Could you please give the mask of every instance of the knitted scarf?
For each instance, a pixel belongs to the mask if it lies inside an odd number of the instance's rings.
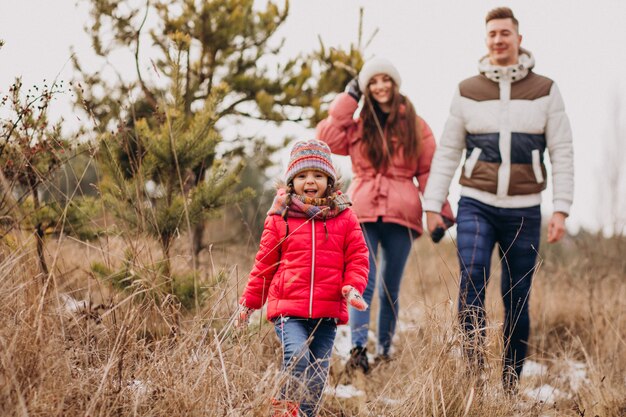
[[[336,216],[352,204],[348,196],[338,191],[334,194],[325,198],[312,198],[295,194],[291,194],[291,203],[288,208],[286,204],[287,196],[286,189],[280,188],[267,215],[279,215],[285,217],[330,219]],[[331,209],[331,202],[334,202],[335,207]]]

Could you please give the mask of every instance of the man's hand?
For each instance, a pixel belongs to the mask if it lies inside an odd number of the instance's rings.
[[[346,299],[351,306],[360,311],[364,311],[368,308],[368,304],[365,301],[360,293],[353,287],[349,285],[342,286],[342,294]]]
[[[554,212],[550,220],[548,227],[548,231],[547,242],[552,243],[558,242],[565,234],[566,230],[565,225],[566,214],[561,212]]]
[[[438,243],[445,235],[445,230],[449,227],[445,220],[439,213],[431,212],[427,212],[427,227],[430,233],[430,237],[434,243]],[[450,225],[453,223],[449,221]]]
[[[428,211],[426,212],[427,218],[427,228],[429,232],[431,234],[439,227],[443,228],[445,231],[446,227],[446,226],[442,217],[439,213]]]

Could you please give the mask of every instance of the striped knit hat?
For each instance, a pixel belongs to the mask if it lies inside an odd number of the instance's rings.
[[[327,175],[333,183],[336,182],[336,173],[331,160],[331,152],[329,147],[325,143],[314,139],[309,140],[304,140],[296,142],[291,150],[290,159],[285,176],[286,176],[286,183],[290,184],[296,175],[301,172],[307,170],[315,170],[320,171]]]

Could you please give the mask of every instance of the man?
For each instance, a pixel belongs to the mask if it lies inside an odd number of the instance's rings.
[[[522,37],[519,33],[518,22],[511,9],[502,7],[490,11],[486,18],[486,44],[489,54],[479,61],[479,74],[460,83],[452,102],[450,114],[434,158],[430,177],[425,194],[428,228],[431,233],[438,227],[445,227],[440,212],[464,148],[466,157],[460,180],[462,187],[457,220],[457,245],[461,272],[459,303],[459,317],[464,333],[464,351],[474,371],[480,372],[484,361],[482,346],[485,333],[485,291],[490,274],[491,255],[497,242],[502,266],[501,288],[505,311],[504,327],[503,386],[507,393],[514,394],[526,355],[530,324],[528,308],[531,284],[539,245],[541,218],[540,209],[541,193],[546,187],[546,172],[543,162],[544,149],[548,150],[552,166],[554,212],[549,222],[547,241],[551,243],[559,241],[565,233],[565,221],[573,199],[573,150],[570,126],[558,88],[552,80],[533,73],[534,59],[531,53],[520,48]]]

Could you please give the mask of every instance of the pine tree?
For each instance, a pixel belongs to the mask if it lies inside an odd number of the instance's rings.
[[[190,40],[185,34],[177,33],[171,37],[174,64],[171,91],[158,100],[158,123],[151,124],[145,117],[133,121],[132,128],[121,126],[116,133],[103,135],[100,142],[100,148],[104,164],[107,168],[108,178],[101,186],[106,205],[130,230],[149,235],[158,241],[161,247],[163,258],[153,271],[157,271],[157,280],[169,282],[169,294],[180,296],[180,283],[171,271],[171,256],[170,251],[173,240],[187,230],[192,230],[208,216],[215,215],[223,207],[249,197],[252,190],[233,192],[244,164],[241,160],[237,162],[214,159],[215,148],[222,140],[215,127],[217,105],[223,101],[227,91],[226,85],[216,86],[211,94],[194,113],[185,112],[184,91],[180,68],[187,54],[185,46]],[[196,181],[194,168],[206,160],[214,160],[208,170],[206,180]],[[198,303],[199,287],[194,275],[194,300]],[[140,155],[140,157],[127,159],[127,155]],[[131,143],[135,144],[132,151],[126,147]]]
[[[175,120],[192,120],[208,100],[212,103],[213,135],[205,140],[216,140],[202,158],[192,158],[185,186],[191,188],[199,186],[209,171],[209,186],[215,172],[226,167],[238,166],[236,161],[246,155],[257,158],[257,166],[266,166],[273,148],[267,145],[265,138],[231,138],[226,142],[219,134],[220,120],[235,123],[240,119],[251,118],[280,123],[290,121],[314,124],[325,116],[324,105],[330,94],[341,90],[351,77],[344,67],[360,68],[362,61],[359,49],[351,47],[349,51],[326,49],[321,42],[319,50],[281,62],[276,57],[283,43],[276,38],[276,32],[288,16],[289,2],[282,8],[270,1],[260,9],[253,0],[148,0],[144,2],[109,0],[89,0],[92,20],[87,26],[95,52],[106,64],[108,57],[120,51],[132,51],[135,70],[132,80],[128,81],[120,74],[114,82],[102,76],[111,66],[105,64],[102,70],[93,73],[83,70],[79,58],[74,54],[74,65],[82,75],[78,88],[79,106],[86,109],[98,125],[100,132],[122,129],[116,138],[125,144],[110,151],[118,153],[119,173],[127,179],[137,174],[132,164],[141,163],[151,145],[134,132],[166,125],[161,116],[169,114],[159,106],[167,92],[175,83],[178,94],[176,109],[182,115]],[[146,34],[159,51],[159,58],[145,60]],[[193,229],[195,255],[201,250],[201,221]],[[179,49],[180,62],[171,53],[173,39]],[[156,177],[158,187],[168,187]],[[217,153],[217,144],[226,151]],[[134,124],[141,120],[140,129]],[[178,158],[189,157],[178,153]]]

